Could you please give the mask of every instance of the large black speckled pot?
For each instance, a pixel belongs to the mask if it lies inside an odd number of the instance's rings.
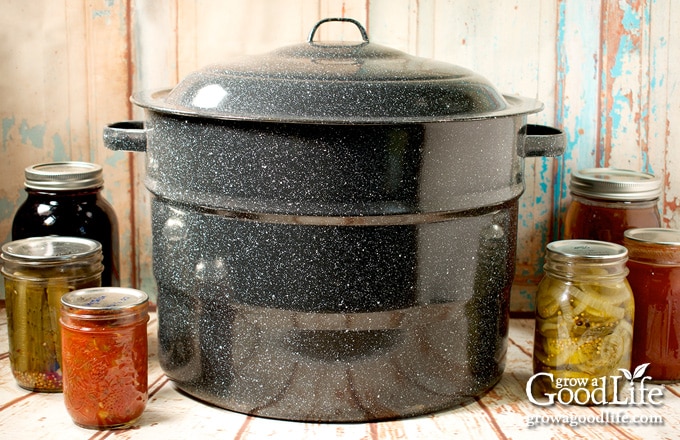
[[[137,93],[132,100],[145,109],[146,121],[113,124],[104,130],[107,148],[147,152],[147,186],[153,195],[153,265],[158,287],[159,351],[162,367],[179,388],[198,398],[227,409],[274,418],[309,421],[371,421],[419,415],[461,404],[491,388],[502,375],[506,350],[509,294],[514,271],[518,202],[523,189],[523,157],[562,154],[564,135],[549,127],[526,125],[526,115],[542,109],[536,100],[500,95],[486,80],[462,68],[415,57],[370,43],[359,23],[354,22],[365,40],[359,44],[314,42],[315,26],[307,43],[205,69],[187,77],[173,90]]]

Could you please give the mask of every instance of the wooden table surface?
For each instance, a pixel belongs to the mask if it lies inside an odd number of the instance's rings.
[[[0,312],[0,438],[63,439],[156,439],[160,440],[216,438],[225,439],[268,439],[272,438],[301,439],[450,439],[455,437],[483,439],[491,438],[514,439],[538,436],[545,438],[628,439],[645,438],[649,439],[680,438],[680,385],[651,385],[662,388],[661,405],[642,405],[581,407],[559,405],[540,407],[529,402],[525,388],[530,375],[533,333],[533,320],[511,319],[506,371],[500,382],[490,391],[469,404],[431,415],[390,422],[346,424],[323,424],[280,421],[249,416],[206,405],[180,393],[160,369],[157,356],[157,316],[153,313],[150,323],[149,401],[145,412],[132,429],[114,431],[87,430],[73,424],[64,407],[62,394],[32,393],[17,387],[11,373],[8,352],[6,314],[3,308]],[[539,418],[542,422],[530,427],[531,418]],[[610,422],[596,422],[598,417]]]

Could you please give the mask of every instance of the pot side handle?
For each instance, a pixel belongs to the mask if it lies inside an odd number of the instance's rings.
[[[535,157],[540,156],[553,157],[562,155],[565,151],[566,145],[566,137],[563,131],[553,127],[533,124],[527,124],[525,127],[525,135],[523,157]]]
[[[105,127],[103,131],[103,137],[106,148],[116,151],[121,150],[127,151],[142,152],[146,151],[147,142],[146,131],[144,127],[143,121],[124,121],[111,124]]]

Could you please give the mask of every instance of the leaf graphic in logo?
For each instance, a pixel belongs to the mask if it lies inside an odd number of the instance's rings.
[[[646,370],[650,363],[646,363],[638,366],[637,366],[632,374],[629,370],[620,368],[619,371],[621,371],[626,378],[628,380],[631,382],[644,376]]]
[[[646,364],[642,364],[635,368],[634,373],[631,380],[640,378],[644,375],[647,368],[650,364],[651,363],[644,363]]]
[[[633,379],[633,375],[626,369],[620,368],[619,371],[621,371],[626,378],[627,379],[630,381],[634,380]]]

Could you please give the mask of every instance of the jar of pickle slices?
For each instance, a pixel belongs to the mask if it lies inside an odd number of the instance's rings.
[[[539,285],[536,300],[536,320],[533,363],[534,373],[549,373],[540,377],[537,382],[543,394],[563,392],[567,388],[573,399],[568,403],[593,404],[603,403],[612,399],[618,382],[611,378],[622,375],[619,369],[630,369],[633,332],[634,306],[633,294],[627,280],[627,251],[625,247],[612,243],[590,240],[564,240],[549,243],[547,247],[544,277]]]
[[[572,175],[569,188],[572,200],[567,210],[564,225],[564,239],[585,239],[598,240],[622,244],[624,231],[631,228],[642,227],[661,227],[661,220],[658,203],[662,188],[660,179],[651,174],[629,170],[610,168],[591,168],[577,171]]]
[[[54,236],[23,239],[4,244],[1,249],[0,260],[5,281],[5,296],[9,342],[9,356],[12,373],[19,386],[32,391],[47,392],[62,392],[61,341],[59,322],[60,300],[64,294],[77,289],[100,286],[103,268],[101,244],[93,240],[73,237],[60,237]]]

